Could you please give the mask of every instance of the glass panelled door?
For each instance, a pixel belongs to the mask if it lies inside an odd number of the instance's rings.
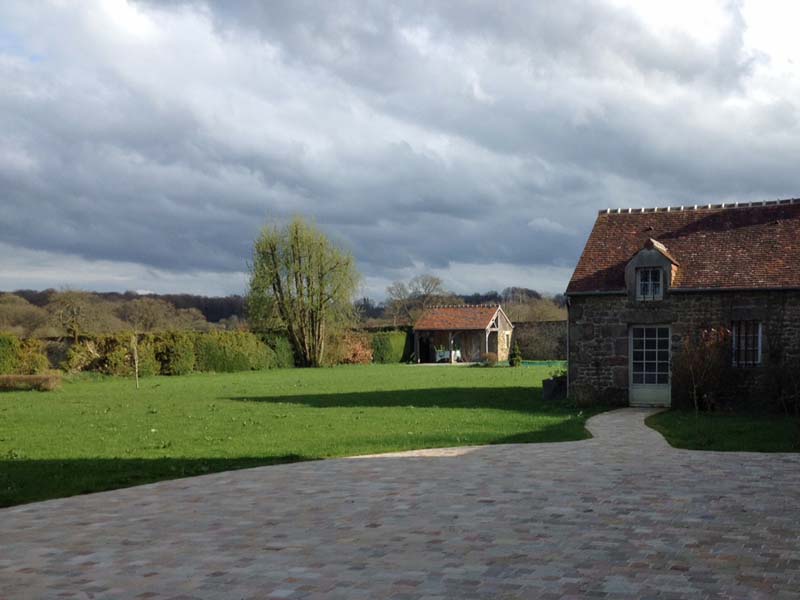
[[[630,404],[635,405],[650,405],[669,406],[671,396],[670,375],[671,371],[670,352],[670,328],[666,326],[633,326],[630,330]]]

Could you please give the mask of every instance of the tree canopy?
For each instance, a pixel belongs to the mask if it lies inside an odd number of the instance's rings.
[[[253,327],[268,329],[284,328],[300,366],[318,366],[322,363],[327,339],[333,333],[352,324],[355,318],[353,301],[360,278],[351,255],[335,246],[317,227],[298,217],[284,227],[269,225],[264,228],[255,244],[247,303],[249,320]]]

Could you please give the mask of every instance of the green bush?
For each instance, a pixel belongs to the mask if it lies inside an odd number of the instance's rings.
[[[509,365],[513,367],[518,367],[522,365],[522,354],[518,343],[515,341],[512,352],[509,358]]]
[[[48,358],[45,353],[45,346],[42,341],[34,339],[29,339],[21,342],[18,358],[18,363],[16,372],[23,375],[35,375],[43,373],[50,369],[50,363]]]
[[[102,357],[98,349],[97,345],[93,339],[85,339],[70,345],[66,354],[66,358],[61,366],[64,370],[70,373],[76,373],[86,371],[95,371],[100,369]]]
[[[226,372],[267,369],[274,367],[276,363],[275,353],[255,335],[249,332],[233,331],[216,331],[202,335],[198,335],[195,339],[196,369],[199,371]]]
[[[405,332],[380,332],[372,335],[373,362],[378,363],[397,363],[404,362],[409,357],[409,335]]]
[[[131,334],[122,334],[115,336],[104,336],[97,339],[101,355],[101,366],[99,370],[107,374],[118,376],[133,376],[135,372],[135,362]],[[137,339],[138,373],[140,377],[156,375],[160,370],[160,365],[156,358],[155,351],[155,346],[150,336],[139,336]]]
[[[195,340],[193,335],[185,332],[170,332],[159,336],[156,342],[156,357],[160,365],[160,372],[165,375],[183,375],[192,372],[195,368],[196,363]]]
[[[262,341],[271,349],[275,356],[275,368],[291,368],[295,367],[295,362],[294,353],[290,342],[284,335],[274,334],[266,334],[261,336]]]
[[[19,339],[15,336],[7,334],[0,334],[0,374],[9,374],[16,373],[19,363],[20,349],[21,345]]]
[[[48,370],[50,366],[49,361],[44,352],[44,345],[40,340],[31,339],[22,341],[15,336],[6,334],[0,334],[0,374],[7,374],[32,375],[42,373]]]

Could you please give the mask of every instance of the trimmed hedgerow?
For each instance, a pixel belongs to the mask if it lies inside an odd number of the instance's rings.
[[[41,340],[33,339],[29,339],[21,341],[16,372],[22,375],[35,375],[44,373],[50,369],[50,363],[45,351],[45,345]]]
[[[106,374],[120,376],[133,376],[135,372],[135,365],[132,334],[121,334],[117,336],[105,336],[98,338],[103,358],[100,370]],[[160,365],[156,359],[154,343],[150,336],[138,336],[136,346],[138,358],[138,373],[140,377],[155,375],[160,372]]]
[[[20,374],[0,375],[0,390],[6,391],[15,390],[29,390],[50,391],[58,388],[61,383],[61,373],[57,371],[50,371],[45,374]]]
[[[373,362],[378,363],[398,363],[403,362],[408,359],[409,351],[408,334],[405,332],[379,332],[372,335]]]
[[[195,337],[196,371],[228,372],[267,369],[275,366],[275,353],[255,335],[249,332],[233,331],[218,331]]]
[[[21,340],[15,336],[7,334],[0,334],[0,374],[9,374],[30,375],[42,373],[48,370],[50,366],[48,359],[44,352],[44,345],[41,341],[33,339]]]
[[[135,371],[135,364],[131,333],[124,334],[99,336],[83,339],[70,347],[67,357],[62,366],[66,371],[74,373],[85,371],[93,371],[118,376],[133,376]],[[156,359],[155,348],[152,337],[139,335],[137,339],[137,347],[139,376],[157,375],[160,371],[160,365]]]
[[[274,334],[263,334],[260,339],[274,352],[274,368],[291,368],[295,367],[295,359],[292,347],[290,342],[284,335]]]
[[[161,373],[165,375],[183,375],[193,372],[196,364],[195,341],[195,336],[187,332],[170,332],[157,336],[156,342],[156,357],[160,364]]]
[[[11,374],[16,372],[19,363],[20,345],[19,339],[15,336],[7,334],[0,334],[0,374]]]

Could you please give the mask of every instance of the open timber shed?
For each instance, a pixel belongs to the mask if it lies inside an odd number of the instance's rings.
[[[513,325],[508,317],[499,305],[465,305],[463,306],[437,306],[426,309],[414,325],[414,355],[417,362],[434,363],[478,362],[485,353],[496,353],[498,361],[506,361],[509,357]]]

